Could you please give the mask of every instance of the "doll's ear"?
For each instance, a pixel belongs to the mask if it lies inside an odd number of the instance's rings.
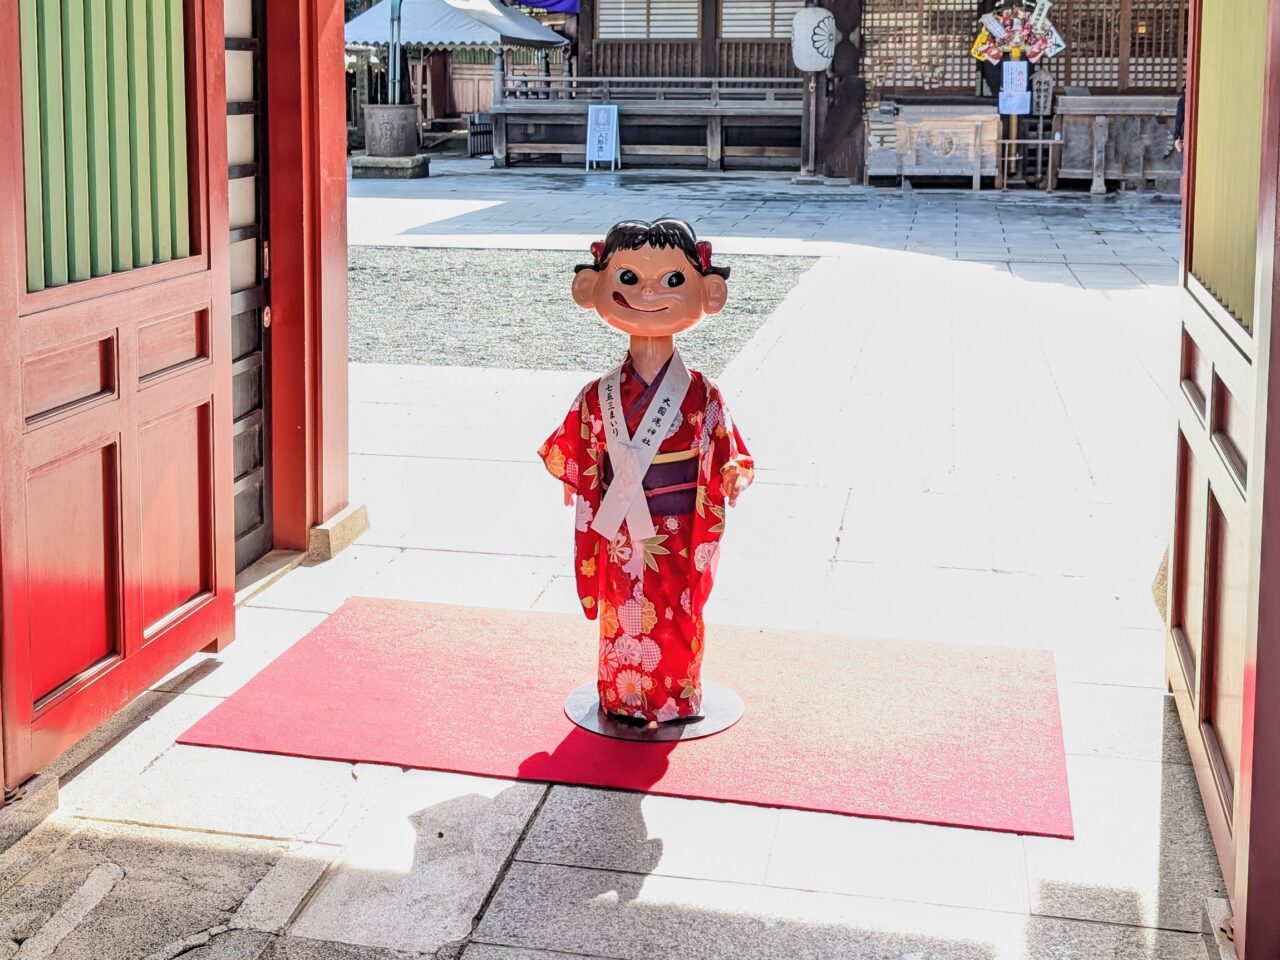
[[[704,287],[704,314],[711,315],[720,312],[726,304],[728,295],[727,283],[725,279],[717,274],[708,274],[703,277]]]
[[[587,268],[579,270],[575,273],[572,285],[572,295],[575,302],[579,307],[586,309],[594,309],[596,302],[596,288],[604,274],[594,269]]]

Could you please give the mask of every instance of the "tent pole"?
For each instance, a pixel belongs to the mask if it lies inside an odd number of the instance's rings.
[[[402,6],[403,0],[391,0],[390,11],[390,36],[388,74],[389,91],[388,102],[397,105],[401,103],[401,59],[402,53],[401,36]]]
[[[423,107],[425,102],[429,102],[428,91],[428,77],[425,67],[425,48],[419,44],[418,51],[418,87],[416,101],[420,144],[423,140],[425,119]]]

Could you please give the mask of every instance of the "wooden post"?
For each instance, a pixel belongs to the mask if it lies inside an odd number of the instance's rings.
[[[1133,41],[1133,29],[1131,0],[1121,0],[1119,13],[1118,76],[1119,91],[1128,91],[1130,87],[1130,59]]]
[[[498,107],[503,103],[505,96],[505,54],[501,47],[495,50],[493,74],[493,106]]]
[[[506,115],[502,113],[493,113],[492,118],[492,144],[493,164],[494,168],[505,168],[508,164]]]
[[[270,218],[272,225],[272,343],[273,491],[276,546],[308,551],[312,529],[348,509],[348,458],[346,149],[338,124],[345,125],[342,4],[337,0],[294,0],[267,4],[266,56],[271,64],[271,81],[267,92]]]
[[[1011,175],[1016,172],[1018,145],[1014,143],[1006,143],[1002,152],[1004,163],[1002,189],[1006,189]],[[1008,141],[1016,141],[1018,137],[1018,117],[1011,114],[1008,118],[1007,130],[1004,135]]]
[[[981,190],[981,176],[983,151],[982,136],[982,122],[975,123],[973,145],[974,155],[973,162],[972,190],[977,191]]]
[[[711,170],[723,170],[723,118],[719,116],[708,116],[706,130],[707,142],[707,167]]]
[[[577,40],[578,67],[580,76],[587,77],[594,75],[594,44],[596,32],[596,0],[580,0],[579,6]]]
[[[426,65],[425,48],[419,47],[418,51],[417,74],[417,85],[415,101],[419,144],[423,144],[427,117],[431,100],[429,95],[430,79]],[[424,110],[425,105],[428,109]]]
[[[837,28],[843,38],[836,46],[829,81],[825,80],[818,91],[815,128],[812,134],[816,142],[816,169],[812,172],[859,181],[864,175],[866,148],[865,118],[866,86],[862,74],[862,36],[863,0],[819,0],[835,16]],[[802,133],[802,152],[807,160],[808,150]]]
[[[694,75],[706,77],[721,76],[722,67],[718,62],[718,46],[720,18],[719,0],[699,0],[699,35],[698,60]]]
[[[1091,186],[1091,194],[1098,195],[1105,195],[1106,191],[1105,172],[1105,152],[1109,131],[1108,117],[1098,115],[1094,120],[1093,179]]]
[[[365,128],[365,108],[369,102],[369,90],[370,54],[368,50],[361,50],[357,54],[356,88],[357,96],[355,126],[362,136]]]

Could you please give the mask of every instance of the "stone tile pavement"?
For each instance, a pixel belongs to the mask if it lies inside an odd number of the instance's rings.
[[[1066,841],[177,746],[172,740],[353,594],[550,611],[578,609],[568,575],[571,521],[533,452],[591,373],[354,365],[351,371],[352,497],[368,505],[373,529],[337,560],[298,569],[240,609],[236,644],[185,664],[55,766],[63,781],[59,812],[0,858],[0,957],[239,960],[383,960],[428,957],[503,960],[849,957],[906,960],[1202,960],[1201,902],[1223,891],[1187,754],[1162,684],[1163,635],[1149,590],[1169,529],[1177,357],[1176,208],[1139,198],[898,195],[793,187],[780,176],[585,178],[560,172],[483,175],[462,164],[423,185],[353,185],[352,235],[357,241],[496,246],[577,244],[623,212],[694,211],[703,225],[750,250],[816,252],[820,259],[719,379],[760,463],[759,481],[732,515],[710,620],[1055,651],[1077,839]]]
[[[1170,283],[1180,249],[1177,202],[1151,194],[1091,199],[1087,194],[932,192],[864,189],[859,187],[794,185],[779,173],[711,173],[644,170],[588,173],[572,168],[516,168],[496,174],[484,160],[434,160],[431,179],[399,182],[351,181],[349,242],[364,245],[551,248],[582,250],[618,219],[680,215],[727,253],[838,253],[848,244],[915,251],[937,257],[1033,264],[1072,264],[1056,273],[1072,284],[1086,276],[1092,286],[1131,286],[1139,279]]]

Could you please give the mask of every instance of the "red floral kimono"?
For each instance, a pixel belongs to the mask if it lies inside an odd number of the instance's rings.
[[[693,370],[689,389],[642,483],[656,533],[647,540],[633,541],[625,523],[611,543],[590,527],[612,478],[596,379],[581,392],[564,422],[538,451],[551,474],[576,490],[575,568],[578,592],[586,616],[600,623],[598,688],[601,702],[608,712],[663,722],[699,714],[704,635],[703,608],[713,584],[728,499],[721,480],[728,465],[738,465],[741,489],[752,479],[753,463],[716,386]],[[627,360],[620,377],[621,403],[633,437],[667,368],[647,385]]]

